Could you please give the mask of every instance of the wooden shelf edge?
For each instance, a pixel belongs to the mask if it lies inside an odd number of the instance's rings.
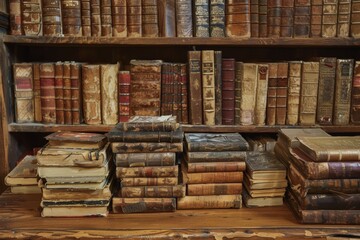
[[[12,123],[8,125],[9,127],[9,132],[48,132],[65,131],[86,132],[108,132],[115,126],[111,125],[87,125],[83,124],[77,125],[65,125],[51,124],[29,123],[25,123],[21,124],[17,123]]]

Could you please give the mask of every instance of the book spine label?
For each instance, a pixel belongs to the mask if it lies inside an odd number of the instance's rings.
[[[150,178],[144,177],[125,177],[127,178],[122,178],[121,183],[121,187],[136,186],[174,186],[178,184],[178,177],[148,177]]]
[[[128,122],[128,121],[130,117],[130,85],[131,81],[130,76],[130,71],[119,71],[118,76],[118,87],[119,95],[118,99],[119,109],[119,122]]]
[[[215,79],[214,56],[214,50],[203,50],[202,53],[202,74],[203,108],[203,116],[205,125],[215,125]]]
[[[193,26],[192,5],[192,1],[184,0],[176,0],[176,36],[179,37],[192,37],[193,35]]]
[[[155,0],[142,0],[142,36],[145,37],[158,37],[159,35],[158,20],[158,12],[157,1]]]
[[[302,66],[302,62],[300,61],[290,61],[289,64],[289,81],[288,90],[287,109],[286,124],[289,125],[297,125],[298,123],[299,113],[300,93],[300,89]]]
[[[112,209],[114,213],[122,213],[126,214],[133,213],[140,213],[161,212],[174,212],[176,209],[176,198],[124,198],[114,197],[113,200]]]
[[[233,208],[238,209],[242,207],[242,199],[240,194],[235,194],[237,195],[232,195],[200,196],[186,196],[182,198],[178,198],[177,201],[177,209],[181,210],[182,209],[226,209]]]
[[[231,58],[228,58],[224,59],[223,57],[222,62],[222,124],[225,125],[234,125],[235,123],[235,59]]]
[[[115,158],[115,162],[117,167],[135,167],[156,166],[171,166],[175,165],[175,153],[166,152],[164,153],[128,153],[116,154]]]
[[[211,184],[188,184],[187,187],[187,195],[190,196],[197,196],[216,195],[234,195],[238,194],[241,195],[242,191],[242,183],[217,183]]]
[[[202,124],[203,120],[202,114],[198,114],[203,112],[202,107],[202,92],[201,69],[201,51],[188,51],[189,74],[189,120],[190,124],[197,125]]]
[[[353,76],[352,90],[351,101],[351,110],[350,114],[351,122],[354,123],[360,123],[360,61],[356,61],[355,64]]]
[[[146,186],[122,187],[121,190],[121,196],[124,197],[134,198],[139,197],[145,197],[154,198],[159,197],[163,198],[176,197],[182,198],[180,197],[185,197],[186,189],[185,185],[177,185],[173,186]]]
[[[117,84],[118,76],[118,68],[119,68],[118,64],[108,64],[104,65],[100,65],[101,79],[101,96],[102,124],[116,124],[118,121],[118,82]]]

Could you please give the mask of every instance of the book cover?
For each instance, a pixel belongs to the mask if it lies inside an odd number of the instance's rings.
[[[192,37],[193,35],[193,26],[192,5],[192,1],[184,0],[176,0],[176,29],[176,36],[179,37]]]
[[[4,182],[7,186],[28,185],[36,185],[37,187],[37,161],[36,156],[27,155],[22,159],[21,159],[17,165],[6,175]]]
[[[242,183],[208,183],[204,184],[187,184],[187,196],[198,196],[217,195],[234,195],[238,194],[240,195],[242,191]]]
[[[242,199],[240,194],[237,194],[233,195],[218,195],[196,196],[186,196],[182,198],[178,198],[177,201],[177,209],[181,210],[186,209],[228,209],[233,208],[238,209],[242,207]]]
[[[158,11],[157,1],[155,0],[142,0],[142,37],[157,37],[159,36]]]
[[[112,33],[114,37],[127,37],[127,1],[125,0],[112,0],[111,7],[112,5]]]
[[[202,89],[203,117],[203,121],[205,125],[215,125],[215,110],[216,106],[215,93],[215,69],[214,50],[203,50],[202,53],[201,70],[202,68],[201,76],[202,74]]]
[[[202,85],[201,74],[202,70],[201,69],[202,65],[201,60],[201,51],[188,51],[189,78],[189,123],[195,125],[201,125],[203,122],[203,118],[202,114],[198,114],[203,112],[202,95]]]
[[[223,58],[222,61],[222,124],[225,125],[234,125],[235,123],[235,59],[233,58]]]
[[[286,124],[289,125],[297,125],[298,123],[299,114],[300,94],[301,77],[302,67],[302,61],[290,61],[289,64],[289,79],[287,102]]]
[[[162,198],[181,197],[185,197],[186,189],[185,185],[176,185],[174,186],[142,186],[126,187],[122,187],[121,190],[120,195],[125,198],[139,198],[143,197],[150,198]]]
[[[147,131],[153,132],[154,131],[165,132],[174,131],[179,128],[179,124],[177,123],[176,118],[175,116],[168,115],[165,115],[161,116],[136,116],[130,117],[130,118],[128,122],[122,122],[118,123],[115,127],[120,131],[138,131],[142,132]]]
[[[317,127],[318,128],[282,128],[279,130],[278,137],[278,142],[283,140],[284,142],[284,146],[295,147],[298,141],[296,137],[308,136],[309,137],[317,137],[321,136],[326,137],[330,137],[331,135],[327,133],[323,130],[322,129]]]
[[[118,197],[114,197],[112,204],[112,209],[114,213],[121,213],[125,214],[136,213],[145,213],[166,212],[174,212],[176,209],[176,198],[134,198]]]
[[[116,167],[135,167],[156,166],[171,166],[175,165],[176,161],[176,157],[175,153],[167,152],[163,152],[165,153],[123,153],[115,154],[115,161]]]
[[[162,37],[176,37],[176,16],[175,11],[176,9],[175,4],[176,6],[175,0],[159,0],[157,4],[158,4],[158,14],[159,32],[159,36]]]
[[[106,144],[107,140],[105,135],[104,134],[94,133],[76,132],[62,131],[64,132],[58,131],[60,132],[55,132],[48,135],[44,138],[48,141],[48,146],[55,146],[60,147],[69,144],[72,146],[74,146],[70,144],[74,144],[78,143],[83,144],[84,149],[85,148],[100,148],[104,146]]]

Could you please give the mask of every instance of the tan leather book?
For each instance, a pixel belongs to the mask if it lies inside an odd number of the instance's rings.
[[[281,12],[282,0],[269,0],[268,3],[268,37],[280,37],[281,25]]]
[[[280,33],[280,37],[293,37],[294,27],[293,28],[294,22],[294,4],[295,0],[282,0],[281,5],[281,14]]]
[[[176,0],[176,36],[179,37],[192,37],[193,35],[193,26],[192,5],[192,1],[184,0]]]
[[[46,36],[59,36],[63,33],[62,26],[61,8],[61,4],[60,0],[42,0],[43,26],[43,35]]]
[[[268,10],[268,1],[266,0],[259,0],[259,37],[267,37],[268,35]]]
[[[127,1],[125,0],[112,0],[112,21],[113,27],[112,32],[114,37],[127,37]]]
[[[317,97],[317,93],[319,78],[319,62],[303,62],[302,73],[301,85],[300,98],[299,121],[299,125],[314,125],[316,119]]]
[[[134,213],[140,213],[161,212],[174,212],[176,209],[176,198],[130,198],[118,197],[114,197],[112,204],[112,211],[115,213],[121,213],[125,214]]]
[[[101,27],[101,36],[112,36],[112,9],[111,0],[100,0],[100,9]]]
[[[310,37],[320,37],[322,36],[321,32],[322,26],[322,17],[323,5],[323,1],[321,0],[311,0],[311,10],[310,33]]]
[[[61,0],[61,12],[62,22],[63,34],[66,36],[82,36],[81,14],[81,5],[80,0]]]
[[[299,37],[299,38],[303,37],[306,38],[310,36],[311,14],[311,0],[295,0],[294,19],[294,36],[295,38]]]
[[[112,150],[115,153],[148,153],[152,152],[156,153],[171,152],[182,152],[183,150],[183,144],[178,142],[177,143],[159,142],[139,142],[135,143],[123,142],[113,142],[112,144],[111,142]]]
[[[258,65],[254,63],[243,63],[243,78],[241,82],[240,91],[241,98],[240,107],[240,125],[250,125],[254,124],[255,114],[256,99],[257,83],[256,78],[257,80],[259,70],[258,69]]]
[[[259,0],[250,0],[250,13],[251,31],[251,37],[259,37]]]
[[[81,123],[83,119],[82,112],[82,97],[81,88],[82,90],[81,83],[81,63],[71,62],[70,66],[70,70],[71,90],[71,104],[72,120],[72,124],[79,124]]]
[[[21,17],[23,32],[24,35],[29,36],[42,36],[42,15],[41,4],[41,0],[21,0],[21,11],[22,15]]]
[[[142,0],[142,36],[145,37],[158,37],[159,35],[158,14],[158,10],[157,1],[155,0]]]
[[[350,22],[351,12],[351,6],[352,0],[338,0],[338,4],[337,29],[337,37],[349,37],[350,33],[350,28],[351,20]]]
[[[115,154],[115,163],[117,167],[135,167],[156,166],[170,166],[175,165],[175,153],[165,152],[163,153],[127,153]]]
[[[177,164],[173,166],[157,166],[137,167],[117,167],[116,170],[116,177],[122,179],[122,178],[131,177],[177,177],[179,172],[179,168]]]
[[[63,65],[63,82],[64,86],[63,90],[64,108],[64,120],[65,124],[72,124],[72,110],[71,103],[72,105],[71,90],[71,66],[70,62],[64,62]]]
[[[237,37],[246,38],[251,36],[250,10],[250,0],[227,0],[225,5],[226,9],[225,13],[226,25],[226,37]]]
[[[242,207],[242,198],[240,194],[235,194],[237,195],[219,195],[197,196],[186,196],[182,198],[178,198],[177,201],[177,209],[181,210],[182,209],[226,209],[233,208],[238,209]]]
[[[33,89],[34,95],[34,121],[36,122],[40,122],[42,121],[41,108],[41,95],[40,90],[41,92],[40,81],[40,64],[38,63],[33,63],[33,81],[34,91]]]
[[[203,109],[202,102],[202,91],[201,68],[201,51],[188,51],[189,77],[189,123],[195,125],[199,125],[203,123],[203,118],[202,114],[198,114],[203,112],[202,107]]]
[[[22,19],[21,4],[21,0],[9,0],[9,14],[10,20],[9,18],[10,26],[10,34],[13,35],[22,35]]]
[[[91,18],[91,32],[92,36],[101,36],[101,15],[100,4],[100,0],[90,0]]]
[[[119,69],[119,64],[104,64],[100,65],[101,83],[101,105],[102,123],[107,125],[116,124],[118,121],[118,77],[117,77]]]
[[[97,216],[101,216],[106,217],[108,214],[108,206],[88,206],[84,207],[78,206],[59,206],[53,207],[47,206],[46,208],[45,205],[42,209],[41,216],[44,217],[82,217]]]
[[[130,37],[141,37],[142,35],[142,9],[141,0],[127,0],[127,32],[127,36]]]
[[[278,63],[269,63],[268,85],[267,100],[266,122],[267,125],[275,125],[276,121],[276,96],[277,90],[276,92],[277,84],[277,79]]]
[[[100,65],[82,64],[82,87],[83,85],[82,91],[84,118],[84,122],[91,125],[94,124],[102,124],[101,105],[101,84]]]
[[[193,16],[194,16],[193,20],[194,30],[193,28],[194,33],[193,36],[196,37],[209,37],[210,35],[210,31],[209,33],[210,27],[210,19],[209,21],[210,14],[209,9],[210,1],[206,0],[194,0],[193,3]]]
[[[184,172],[184,168],[182,173],[184,183],[191,184],[198,184],[205,183],[203,184],[210,183],[241,183],[243,179],[243,172],[210,172],[192,173],[188,173]]]
[[[127,177],[121,179],[121,187],[138,186],[173,186],[178,185],[178,177]]]
[[[175,0],[159,0],[158,3],[158,14],[159,32],[159,36],[162,37],[176,37],[176,19],[175,8],[176,10],[175,4],[176,6]]]
[[[209,7],[210,29],[209,27],[210,33],[210,37],[225,37],[225,0],[214,0],[209,2],[210,6]]]
[[[236,125],[240,124],[240,113],[241,95],[241,83],[243,79],[244,75],[243,73],[244,71],[244,66],[243,68],[244,63],[242,62],[237,62],[236,60],[235,65],[235,87],[234,91],[235,97],[235,101],[234,112],[235,110],[234,122]]]
[[[81,18],[82,32],[82,36],[91,36],[91,0],[80,0],[81,2]]]
[[[351,100],[351,104],[350,117],[351,123],[355,123],[356,124],[360,123],[360,62],[358,61],[355,62],[353,77]]]
[[[257,125],[265,125],[266,121],[266,116],[267,96],[268,86],[269,66],[266,64],[258,64],[257,84],[256,93],[256,103],[255,107],[254,124]]]
[[[246,167],[246,165],[244,161],[240,161],[241,159],[237,162],[227,162],[225,158],[222,162],[197,162],[199,163],[193,162],[188,162],[186,161],[185,163],[187,167],[187,171],[190,173],[203,172],[227,172],[244,171]]]
[[[288,85],[288,63],[286,62],[280,62],[282,63],[278,63],[277,76],[276,98],[276,124],[279,125],[285,125],[286,119],[287,105]]]
[[[55,94],[56,114],[56,123],[59,124],[64,124],[64,97],[63,90],[64,86],[63,77],[63,63],[61,62],[56,62],[55,65]]]
[[[323,6],[322,27],[322,37],[328,38],[331,37],[336,37],[337,28],[338,20],[338,0],[324,0],[323,2]]]
[[[53,63],[44,63],[40,64],[40,73],[41,101],[42,123],[48,124],[49,123],[56,123],[56,115],[55,92],[55,67]]]
[[[358,38],[360,37],[360,0],[352,0],[351,13],[351,18],[350,35],[351,37]]]
[[[198,196],[217,195],[232,195],[241,194],[242,190],[242,183],[208,183],[206,184],[187,184],[187,196]]]
[[[185,185],[176,185],[174,186],[144,186],[122,187],[121,189],[121,193],[120,193],[122,197],[136,198],[141,197],[151,198],[158,197],[164,198],[177,197],[185,197],[186,192],[186,188]]]
[[[334,125],[345,125],[349,124],[350,118],[350,114],[351,96],[353,76],[354,64],[354,59],[338,59],[337,62],[335,90],[334,105]]]
[[[215,125],[215,73],[214,62],[215,64],[214,55],[214,50],[202,50],[202,76],[203,110],[203,117],[205,125]]]
[[[287,102],[287,107],[286,124],[289,125],[297,125],[298,123],[299,114],[300,94],[301,75],[302,71],[302,61],[289,61],[289,78]]]

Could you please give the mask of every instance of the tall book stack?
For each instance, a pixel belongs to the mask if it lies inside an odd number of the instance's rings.
[[[320,129],[281,129],[279,133],[279,137],[275,147],[276,155],[287,165],[289,186],[287,193],[287,201],[291,209],[300,222],[305,223],[348,224],[360,224],[360,169],[359,160],[360,138],[356,136],[331,136]]]
[[[89,133],[61,132],[56,132],[47,136],[48,144],[37,152],[38,167],[38,172],[40,179],[39,185],[42,187],[42,199],[41,204],[43,217],[69,217],[92,216],[107,216],[108,212],[108,207],[112,196],[111,189],[113,184],[112,179],[112,163],[109,145],[106,138],[103,134]]]
[[[117,195],[113,197],[112,208],[114,213],[164,212],[172,212],[176,210],[176,197],[183,197],[185,194],[185,187],[179,183],[178,179],[179,173],[179,167],[176,161],[176,152],[183,152],[183,132],[181,127],[176,121],[176,116],[164,115],[162,116],[135,116],[130,118],[128,122],[122,122],[117,124],[107,135],[108,139],[111,144],[112,151],[115,155],[116,171],[116,176],[120,181],[120,189]]]
[[[242,204],[242,199],[241,194],[242,190],[243,174],[245,167],[246,151],[250,148],[245,139],[239,133],[187,133],[185,136],[185,149],[184,158],[182,164],[182,170],[183,180],[187,187],[187,193],[185,197],[178,199],[178,209],[235,208],[241,208]]]

